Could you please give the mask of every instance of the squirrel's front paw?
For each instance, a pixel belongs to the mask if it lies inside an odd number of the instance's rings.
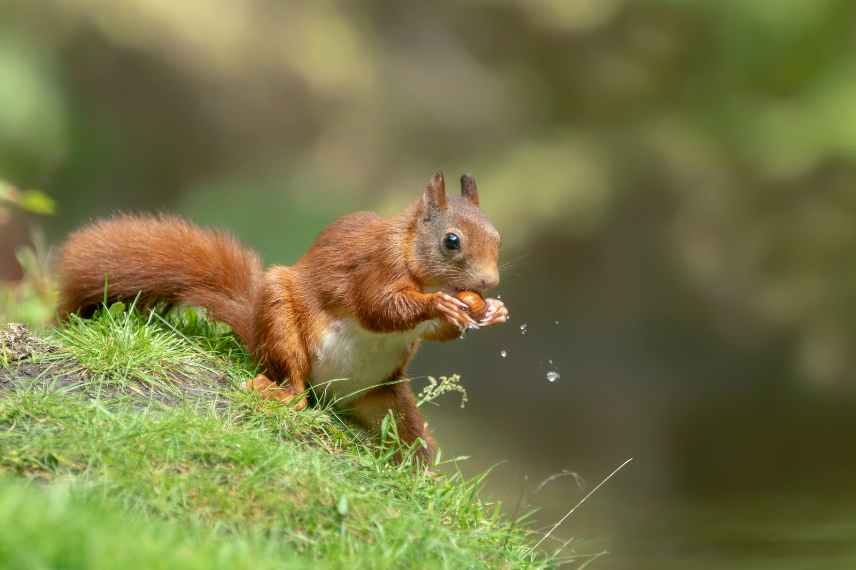
[[[434,307],[438,317],[456,326],[462,330],[469,328],[479,328],[479,324],[470,315],[468,305],[462,301],[452,296],[442,292],[435,293],[434,303]]]
[[[304,395],[294,393],[290,385],[283,386],[271,381],[268,377],[263,374],[259,374],[254,379],[249,381],[244,385],[246,389],[258,392],[265,399],[275,400],[291,406],[297,411],[301,411],[307,407],[308,402]],[[299,400],[295,401],[296,398],[300,398]]]
[[[484,316],[478,324],[482,327],[490,326],[507,322],[509,315],[508,309],[502,301],[494,298],[485,299],[487,306]]]

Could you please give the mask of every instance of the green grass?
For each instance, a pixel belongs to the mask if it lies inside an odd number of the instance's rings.
[[[53,335],[63,349],[48,359],[63,361],[70,355],[93,383],[127,392],[144,390],[154,397],[167,397],[178,401],[192,390],[196,398],[201,390],[208,397],[215,396],[220,383],[210,381],[219,375],[240,374],[244,371],[228,359],[215,362],[214,355],[232,346],[234,353],[242,355],[241,362],[248,366],[249,359],[233,338],[200,317],[197,312],[190,310],[177,311],[167,320],[158,313],[151,311],[144,315],[120,302],[101,312],[93,319],[83,319],[73,314],[68,322]]]
[[[563,563],[582,564],[591,558],[568,552],[548,554],[531,550],[538,537],[503,516],[498,506],[479,497],[481,478],[468,480],[446,465],[447,474],[425,471],[412,464],[412,450],[401,449],[390,433],[383,445],[354,430],[329,410],[312,409],[299,412],[237,389],[239,382],[253,376],[255,366],[232,336],[188,310],[166,318],[122,312],[114,307],[87,321],[75,319],[54,334],[51,354],[31,355],[28,375],[43,379],[0,393],[0,479],[11,480],[0,487],[0,568],[102,568],[135,567],[192,568],[246,567],[369,568],[547,568]],[[59,372],[74,379],[61,390],[51,389],[51,374]],[[102,384],[123,389],[92,393],[85,388]],[[12,362],[5,367],[12,378],[21,364]],[[194,397],[174,398],[185,390]]]
[[[144,381],[166,377],[168,371],[179,370],[185,373],[198,364],[199,354],[190,344],[183,342],[181,338],[160,327],[150,326],[157,315],[153,311],[146,320],[136,311],[126,311],[123,303],[117,303],[95,320],[85,320],[73,314],[66,326],[55,332],[66,351],[76,358],[85,369],[101,378]]]
[[[197,527],[182,527],[173,523],[150,520],[122,512],[113,506],[97,501],[83,499],[67,485],[58,485],[42,488],[11,481],[0,482],[0,520],[4,521],[3,531],[0,535],[0,565],[4,568],[37,570],[57,568],[72,570],[147,568],[152,569],[259,569],[280,568],[287,562],[287,568],[310,568],[295,556],[272,549],[270,544],[259,537],[220,539],[215,532]]]

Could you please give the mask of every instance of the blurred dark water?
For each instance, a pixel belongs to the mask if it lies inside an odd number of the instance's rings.
[[[604,476],[631,456],[635,460],[582,506],[557,534],[576,537],[573,544],[580,553],[606,549],[613,554],[596,562],[595,568],[856,568],[856,446],[854,442],[856,392],[849,386],[811,386],[799,381],[788,358],[794,342],[785,335],[735,335],[706,300],[678,279],[667,240],[668,212],[649,197],[619,210],[601,241],[584,241],[548,234],[512,260],[499,291],[513,315],[506,327],[478,332],[459,344],[425,346],[413,370],[415,375],[460,372],[470,392],[470,404],[459,412],[451,402],[428,413],[448,456],[469,455],[460,468],[471,474],[496,465],[487,485],[488,494],[502,499],[511,514],[538,507],[534,525],[546,527],[556,521]],[[562,377],[552,384],[544,376],[551,359]],[[535,492],[541,480],[567,470],[579,476],[561,476]]]

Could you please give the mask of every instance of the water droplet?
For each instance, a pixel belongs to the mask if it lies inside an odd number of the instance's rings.
[[[506,358],[508,354],[509,353],[505,350],[501,350],[499,354],[500,354],[501,358]]]
[[[554,371],[550,371],[546,373],[546,378],[548,382],[553,383],[560,379],[560,375],[558,372]]]
[[[525,322],[524,324],[521,324],[520,327],[521,335],[526,335],[527,333],[528,326]]]

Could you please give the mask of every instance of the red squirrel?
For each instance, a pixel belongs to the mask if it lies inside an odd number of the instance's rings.
[[[419,199],[399,215],[386,219],[365,211],[344,216],[322,230],[306,254],[292,266],[273,266],[264,271],[259,256],[225,232],[204,229],[174,216],[122,215],[92,223],[72,233],[63,246],[59,262],[60,319],[77,311],[86,316],[104,301],[106,282],[108,300],[138,298],[138,306],[149,306],[158,300],[206,308],[210,316],[229,325],[260,363],[263,371],[247,385],[268,397],[292,402],[299,410],[306,406],[306,384],[331,396],[359,425],[375,431],[389,410],[393,410],[401,440],[409,444],[421,438],[418,457],[430,463],[436,446],[419,411],[405,369],[423,340],[447,341],[459,338],[463,330],[500,324],[508,320],[508,309],[498,299],[486,299],[487,311],[478,323],[454,294],[466,290],[486,291],[499,285],[500,234],[481,211],[475,178],[461,176],[461,196],[447,196],[442,172],[434,175]]]

